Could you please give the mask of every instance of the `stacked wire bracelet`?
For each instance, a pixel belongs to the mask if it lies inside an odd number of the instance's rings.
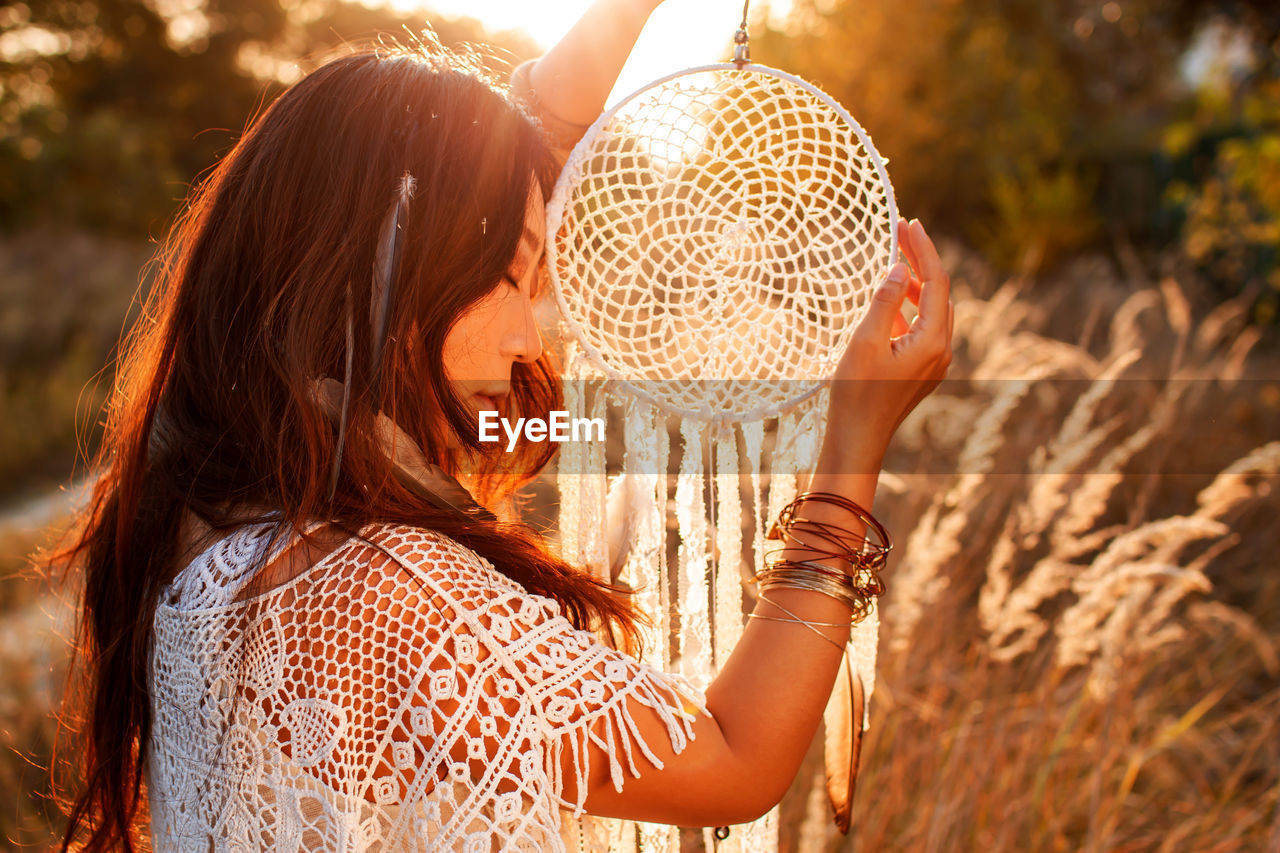
[[[755,581],[761,594],[773,588],[805,589],[825,593],[850,607],[852,623],[865,619],[873,600],[883,594],[886,588],[880,574],[893,547],[888,532],[871,513],[850,499],[829,492],[804,492],[785,507],[766,538],[783,543],[766,555],[766,567],[756,574]],[[803,514],[804,504],[824,503],[842,509],[864,524],[877,541],[871,541],[839,525],[810,518]],[[808,559],[770,559],[783,551],[798,553]],[[772,600],[764,599],[790,615],[795,616]],[[836,566],[821,561],[840,561]],[[823,624],[793,619],[808,624]]]

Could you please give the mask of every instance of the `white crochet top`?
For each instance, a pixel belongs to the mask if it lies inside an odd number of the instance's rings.
[[[244,526],[197,557],[165,588],[155,615],[151,675],[153,721],[147,768],[153,846],[163,851],[557,851],[599,847],[587,840],[598,833],[582,809],[592,752],[607,751],[614,786],[660,763],[637,733],[631,715],[638,703],[657,709],[676,753],[692,738],[693,706],[705,712],[704,696],[678,677],[660,672],[572,627],[556,602],[529,593],[474,552],[440,533],[404,526],[370,526],[298,576],[265,593],[244,595],[268,548],[270,525]],[[568,748],[576,778],[577,802],[564,801],[561,757]],[[279,542],[267,562],[292,542]]]

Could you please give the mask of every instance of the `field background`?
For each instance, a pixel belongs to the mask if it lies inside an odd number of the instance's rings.
[[[903,213],[922,218],[939,240],[956,286],[956,358],[948,382],[904,424],[889,455],[876,506],[899,542],[883,607],[881,661],[850,840],[829,832],[813,754],[781,808],[785,850],[1280,851],[1280,454],[1280,16],[1271,3],[1234,0],[972,0],[794,0],[788,14],[759,8],[751,39],[756,59],[808,77],[846,104],[887,155]],[[521,31],[488,32],[482,22],[329,0],[197,0],[182,2],[27,0],[0,11],[0,847],[47,849],[58,832],[47,779],[68,640],[67,592],[53,593],[26,556],[65,525],[110,381],[113,347],[150,285],[145,266],[190,184],[225,151],[256,106],[338,40],[430,21],[445,42],[486,41],[509,63],[541,50]]]

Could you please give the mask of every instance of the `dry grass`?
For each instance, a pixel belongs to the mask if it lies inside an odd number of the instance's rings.
[[[790,817],[784,850],[1255,851],[1280,849],[1280,578],[1276,573],[1274,520],[1280,499],[1280,359],[1252,351],[1259,336],[1241,327],[1242,305],[1197,309],[1173,278],[1129,293],[1100,260],[1084,260],[1049,289],[1011,282],[980,299],[958,274],[956,362],[938,397],[906,423],[887,466],[905,486],[877,502],[903,546],[883,605],[882,654],[849,840],[828,831],[825,805],[815,792],[816,752],[785,803]],[[1087,293],[1094,307],[1075,304],[1072,293]],[[981,269],[952,255],[954,267]]]
[[[47,769],[54,749],[55,726],[52,711],[57,705],[63,688],[71,628],[71,609],[48,591],[47,584],[37,577],[28,555],[51,544],[66,527],[66,512],[23,512],[20,525],[0,523],[0,792],[7,794],[0,802],[0,849],[47,849],[61,820],[49,797],[51,786]]]

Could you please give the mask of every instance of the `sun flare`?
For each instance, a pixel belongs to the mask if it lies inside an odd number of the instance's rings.
[[[727,60],[731,53],[732,37],[741,16],[741,0],[667,0],[652,15],[609,98],[610,105],[655,79],[684,68]],[[545,50],[564,36],[593,0],[556,0],[534,4],[526,0],[391,0],[390,5],[398,10],[429,9],[448,16],[469,16],[479,20],[491,31],[518,29],[524,31]],[[771,17],[781,16],[790,6],[790,0],[773,0],[768,4]]]

